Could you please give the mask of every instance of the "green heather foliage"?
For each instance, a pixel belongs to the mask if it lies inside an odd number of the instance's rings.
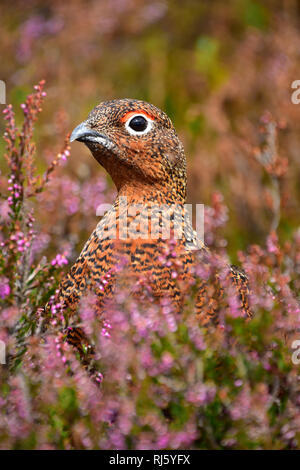
[[[294,340],[300,340],[300,314],[299,147],[299,108],[291,103],[291,83],[299,77],[299,12],[295,2],[236,0],[225,5],[221,0],[212,2],[186,1],[95,0],[70,2],[17,0],[14,4],[4,0],[0,6],[1,25],[0,38],[6,52],[2,58],[0,79],[6,82],[10,105],[6,106],[0,124],[4,138],[0,140],[0,340],[6,344],[6,364],[0,364],[0,449],[287,449],[300,447],[300,366],[292,360]],[[93,294],[83,299],[77,316],[66,318],[54,298],[63,273],[70,267],[97,222],[96,209],[100,203],[111,203],[115,191],[106,175],[81,145],[68,146],[68,132],[86,117],[88,111],[101,100],[121,97],[147,99],[168,112],[185,144],[189,172],[188,203],[205,203],[205,242],[212,249],[210,269],[196,265],[197,278],[179,315],[164,299],[156,306],[146,284],[142,300],[128,298],[126,266],[118,266],[122,282],[106,310],[106,318],[97,318]],[[213,277],[218,270],[224,294],[220,300],[219,323],[204,326],[193,311],[198,281],[206,279],[214,297]],[[103,377],[100,386],[91,380],[74,349],[65,341],[66,327],[80,324],[94,346],[96,367]],[[242,267],[250,278],[252,321],[244,321],[223,268],[229,261]],[[49,302],[50,312],[46,319],[42,307]],[[174,271],[181,269],[174,259]]]

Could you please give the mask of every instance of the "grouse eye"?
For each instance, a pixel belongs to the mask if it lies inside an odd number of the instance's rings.
[[[148,121],[142,116],[137,116],[135,117],[134,117],[130,120],[129,125],[130,128],[137,132],[141,132],[145,131],[148,125]]]
[[[152,127],[153,121],[153,120],[144,115],[140,114],[136,114],[131,117],[131,118],[127,120],[125,126],[128,132],[133,135],[141,135],[146,133],[149,132]]]

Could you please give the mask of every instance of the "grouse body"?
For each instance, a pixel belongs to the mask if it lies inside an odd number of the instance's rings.
[[[178,137],[171,121],[166,114],[151,104],[138,100],[123,99],[103,102],[94,108],[85,121],[75,128],[71,136],[71,141],[77,140],[84,143],[91,151],[96,160],[103,166],[110,175],[117,189],[118,193],[115,203],[105,214],[91,235],[74,265],[61,283],[59,297],[62,304],[72,310],[76,309],[80,298],[90,290],[96,292],[101,303],[112,295],[117,278],[116,268],[122,260],[130,274],[138,278],[145,279],[151,287],[155,298],[168,297],[178,310],[190,285],[188,281],[192,278],[196,251],[206,254],[206,249],[202,241],[198,239],[186,214],[184,206],[186,201],[186,161],[183,146]],[[236,287],[244,311],[249,314],[247,295],[248,290],[246,276],[234,268],[230,268],[230,274]],[[198,310],[207,299],[204,282],[203,288],[199,290]],[[171,264],[176,257],[180,267],[175,275]],[[212,314],[217,309],[213,305]]]

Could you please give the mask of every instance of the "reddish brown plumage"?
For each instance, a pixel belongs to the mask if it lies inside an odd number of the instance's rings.
[[[82,295],[90,289],[98,294],[100,303],[113,292],[116,277],[114,270],[121,256],[127,257],[128,271],[138,276],[146,278],[150,284],[155,297],[167,296],[179,309],[189,284],[185,281],[192,276],[195,252],[191,247],[197,246],[198,250],[206,251],[203,244],[197,240],[190,224],[185,225],[186,233],[173,247],[180,262],[179,279],[173,280],[170,266],[162,260],[168,241],[159,236],[154,239],[149,232],[146,217],[141,218],[141,236],[137,238],[131,233],[124,239],[120,239],[120,222],[124,213],[122,198],[126,197],[128,206],[139,204],[153,213],[153,205],[165,205],[161,218],[162,225],[171,213],[170,239],[174,234],[176,213],[182,209],[186,199],[186,162],[183,147],[168,116],[152,105],[138,100],[123,99],[100,103],[90,114],[87,120],[73,131],[73,140],[83,141],[87,145],[98,162],[105,168],[112,178],[118,190],[118,194],[114,207],[106,213],[86,243],[78,259],[61,284],[60,293],[61,302],[72,310],[76,309],[77,304]],[[249,314],[247,299],[247,278],[232,267],[231,274],[245,312]],[[200,312],[208,296],[204,283],[199,291],[198,308]],[[137,221],[137,215],[128,215],[127,226]],[[215,300],[211,306],[211,315],[216,314],[217,306]],[[116,221],[117,237],[111,236]],[[154,218],[154,225],[159,226],[159,215]],[[141,131],[134,131],[133,124],[138,128],[147,127]],[[138,114],[143,117],[132,122]],[[104,285],[103,276],[107,277]]]

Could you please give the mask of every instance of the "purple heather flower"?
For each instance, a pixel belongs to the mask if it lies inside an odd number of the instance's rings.
[[[68,261],[65,255],[63,254],[57,254],[55,258],[51,261],[51,265],[53,266],[57,266],[62,267],[64,265],[68,264]]]
[[[0,280],[0,297],[3,299],[9,295],[10,294],[10,290],[9,281],[6,277],[1,277]]]

